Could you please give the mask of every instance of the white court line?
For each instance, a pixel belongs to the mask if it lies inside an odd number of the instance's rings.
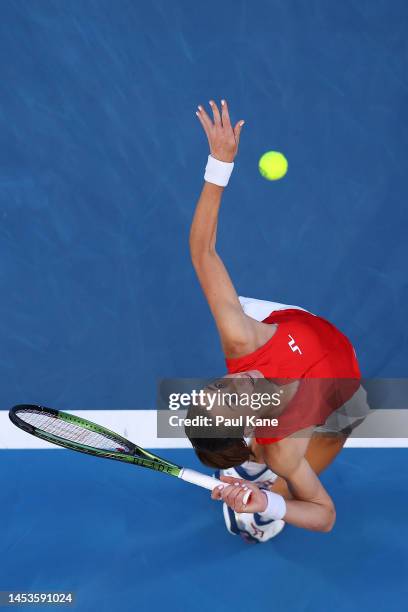
[[[348,448],[408,448],[408,438],[349,438],[346,442],[345,447]]]
[[[185,438],[157,438],[156,410],[116,410],[112,411],[98,410],[81,411],[68,411],[74,414],[107,427],[142,447],[154,449],[191,448],[189,441]],[[8,417],[8,411],[0,410],[0,449],[54,449],[59,448],[24,432],[12,424]],[[347,440],[346,447],[351,448],[408,448],[408,438],[370,438],[351,438]]]

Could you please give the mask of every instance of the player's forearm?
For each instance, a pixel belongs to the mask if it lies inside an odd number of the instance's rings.
[[[289,523],[295,526],[306,529],[326,532],[331,530],[334,524],[336,515],[333,502],[322,484],[305,459],[303,459],[297,468],[287,475],[286,479],[292,498],[286,501],[286,509],[285,520]]]
[[[335,520],[335,508],[332,500],[319,479],[305,458],[301,459],[298,463],[294,460],[292,464],[287,454],[279,459],[279,453],[275,450],[275,461],[268,466],[279,474],[286,481],[290,494],[289,498],[284,495],[286,502],[286,512],[283,520],[297,527],[324,532],[332,530]],[[291,443],[296,444],[296,440]]]
[[[190,251],[193,263],[206,253],[211,252],[215,250],[218,215],[224,188],[206,181],[197,204],[190,232]]]
[[[332,503],[322,504],[293,499],[291,500],[286,500],[286,513],[283,519],[288,523],[297,527],[315,531],[328,532],[333,528],[336,516],[334,505]]]

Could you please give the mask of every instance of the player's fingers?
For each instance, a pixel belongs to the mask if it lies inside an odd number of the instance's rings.
[[[235,489],[231,490],[226,488],[222,493],[222,500],[230,506],[233,507],[234,498],[236,493]]]
[[[235,503],[236,498],[240,495],[241,488],[238,483],[233,484],[235,485],[230,485],[226,487],[225,488],[223,492],[222,490],[222,497],[225,502],[230,506],[233,508]]]
[[[215,125],[217,126],[221,126],[221,116],[218,108],[214,100],[210,100],[209,102],[213,112],[214,122]]]
[[[244,487],[236,487],[238,488],[238,492],[234,498],[233,507],[234,511],[240,512],[245,511],[246,505],[244,502],[244,499],[248,489],[244,489]]]
[[[201,113],[198,111],[196,111],[196,114],[207,136],[209,139],[209,131],[207,126],[203,118]]]
[[[198,108],[199,116],[203,123],[206,127],[208,131],[213,127],[213,124],[211,119],[207,113],[202,105],[198,105]]]
[[[238,146],[240,138],[242,127],[245,122],[244,120],[240,120],[236,125],[234,128],[234,131],[235,139]]]
[[[236,478],[232,477],[222,476],[220,478],[223,482],[227,482],[232,485],[238,484],[242,487],[244,487],[246,492],[247,492],[249,491],[248,496],[248,500],[251,495],[252,492],[256,492],[258,489],[257,485],[253,483],[247,481],[243,479]]]
[[[223,127],[231,127],[231,124],[230,119],[228,106],[226,100],[221,100],[222,116],[222,121]]]
[[[243,499],[244,506],[252,501],[252,493],[254,493],[259,489],[256,485],[247,481],[243,479],[235,478],[233,477],[221,476],[221,480],[235,486],[235,483],[239,484],[242,489],[244,490]]]
[[[243,479],[226,476],[222,475],[220,478],[222,481],[228,483],[233,484],[236,482],[241,483],[245,481]]]
[[[211,498],[215,500],[219,500],[222,499],[222,491],[224,487],[220,485],[219,485],[212,490],[211,494]]]
[[[244,485],[244,492],[242,501],[244,506],[251,502],[252,492],[252,490],[248,488],[248,487]]]

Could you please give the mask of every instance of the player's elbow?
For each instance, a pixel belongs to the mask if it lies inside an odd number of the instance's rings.
[[[202,241],[192,240],[190,238],[190,254],[193,265],[196,269],[206,265],[208,259],[215,255],[215,246],[206,242]]]

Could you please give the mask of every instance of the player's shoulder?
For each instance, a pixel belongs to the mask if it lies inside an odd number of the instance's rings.
[[[272,469],[281,475],[293,472],[302,460],[304,456],[314,428],[307,428],[292,435],[281,439],[271,444],[262,446],[265,461]]]

